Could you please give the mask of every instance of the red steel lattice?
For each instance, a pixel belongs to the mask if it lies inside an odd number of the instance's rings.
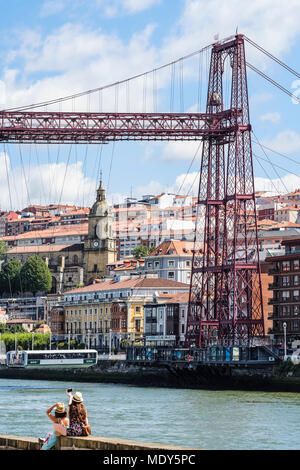
[[[198,113],[81,113],[20,111],[16,112],[0,111],[0,141],[9,142],[59,142],[63,143],[74,142],[87,142],[92,143],[125,140],[198,140],[208,133],[212,135],[231,135],[235,131],[231,127],[231,111],[227,110],[214,115]]]
[[[253,337],[264,337],[264,330],[259,252],[257,231],[253,167],[247,84],[245,53],[243,36],[237,35],[234,40],[223,44],[215,44],[212,51],[207,101],[207,112],[213,114],[223,111],[223,95],[222,78],[225,59],[230,60],[232,73],[231,96],[231,126],[236,129],[233,138],[227,144],[227,160],[225,154],[226,145],[222,137],[209,135],[204,138],[198,198],[198,207],[190,290],[190,294],[186,338],[186,345],[199,347],[213,344],[230,345],[251,345]]]

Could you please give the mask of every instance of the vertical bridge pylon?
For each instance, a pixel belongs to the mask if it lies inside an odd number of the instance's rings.
[[[233,40],[223,43],[216,43],[212,49],[206,111],[212,115],[223,111],[223,74],[225,61],[229,59],[231,70],[231,131],[226,135],[213,135],[209,133],[203,136],[203,145],[198,197],[198,205],[191,279],[186,339],[186,346],[202,347],[213,344],[226,345],[251,345],[254,337],[264,337],[264,329],[256,211],[250,124],[244,40],[243,35],[237,35]]]

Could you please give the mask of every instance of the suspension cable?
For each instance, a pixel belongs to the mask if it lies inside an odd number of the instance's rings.
[[[300,98],[299,98],[294,94],[267,75],[258,69],[248,62],[246,62],[246,65],[255,72],[271,83],[282,91],[287,94],[292,98],[296,100],[296,101],[300,103]]]
[[[273,169],[277,176],[280,180],[282,184],[285,188],[288,193],[288,190],[285,184],[281,178],[277,171],[274,167],[273,164],[269,158],[269,157],[265,151],[263,147],[260,146],[262,151],[266,157],[273,168]],[[260,145],[260,143],[258,139],[253,130],[252,131],[252,132],[255,138],[259,145]]]
[[[39,107],[52,105],[58,103],[60,104],[65,101],[77,98],[94,93],[99,92],[112,87],[120,85],[141,77],[148,74],[156,74],[156,72],[177,63],[190,58],[194,56],[210,49],[214,45],[212,43],[196,51],[181,57],[166,64],[157,67],[149,71],[137,74],[131,77],[121,80],[99,87],[85,91],[47,101],[36,103],[26,106],[8,108],[1,111],[18,111],[27,110]],[[232,35],[219,42],[225,42],[233,38],[235,36]]]
[[[243,38],[253,46],[259,50],[270,58],[275,61],[291,73],[300,78],[300,74],[296,71],[283,62],[279,59],[269,52],[267,51],[256,43],[246,36]]]
[[[287,169],[282,167],[278,165],[273,163],[272,165],[273,165],[284,171],[293,175],[299,178],[300,178],[300,175],[290,171],[291,170],[287,170]],[[259,156],[253,152],[252,152],[255,157],[260,159],[261,160],[265,161],[265,162],[270,164],[270,162],[262,157],[260,156]]]
[[[283,157],[298,165],[300,165],[300,162],[288,156],[273,149],[257,141],[255,141],[253,142],[270,151],[272,151],[271,152]]]

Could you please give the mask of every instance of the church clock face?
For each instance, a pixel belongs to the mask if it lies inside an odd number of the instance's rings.
[[[94,241],[93,243],[93,247],[97,248],[99,246],[99,242],[98,241]]]

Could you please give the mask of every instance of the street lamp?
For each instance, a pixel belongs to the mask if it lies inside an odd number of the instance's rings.
[[[109,334],[109,357],[107,358],[111,359],[111,345],[112,335],[112,331],[110,327]]]
[[[284,360],[288,359],[287,358],[287,351],[286,336],[287,323],[285,322],[283,323],[284,337]]]

